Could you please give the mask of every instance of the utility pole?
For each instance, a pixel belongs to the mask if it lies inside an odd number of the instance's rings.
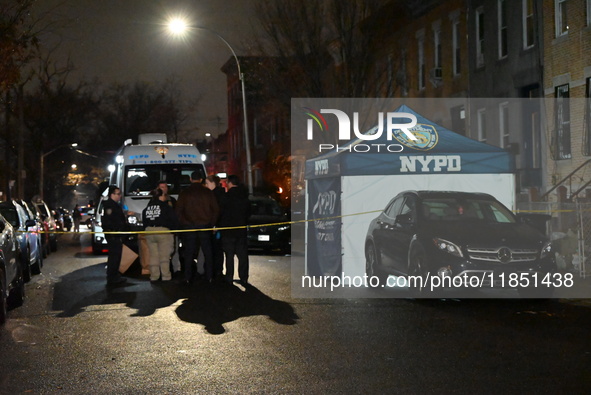
[[[24,167],[24,142],[25,144],[24,136],[25,132],[24,113],[24,92],[22,83],[19,87],[18,98],[18,106],[19,128],[18,138],[17,157],[17,198],[21,199],[25,199],[25,191],[26,173]]]

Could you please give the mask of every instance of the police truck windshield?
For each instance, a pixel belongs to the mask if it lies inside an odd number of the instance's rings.
[[[137,165],[125,167],[125,196],[144,196],[149,197],[150,191],[155,188],[160,180],[165,180],[169,186],[169,194],[173,195],[177,195],[184,189],[190,185],[190,176],[195,171],[199,171],[202,177],[205,178],[205,170],[201,164],[159,164],[155,165]]]

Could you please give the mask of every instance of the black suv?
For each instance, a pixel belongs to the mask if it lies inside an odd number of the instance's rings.
[[[527,217],[518,217],[489,194],[441,191],[406,191],[397,195],[370,224],[365,242],[366,271],[368,276],[376,275],[384,281],[388,275],[429,277],[433,276],[465,279],[469,276],[480,279],[479,287],[517,288],[522,296],[551,296],[553,289],[539,285],[545,276],[556,272],[556,264],[552,247],[547,237],[528,222]],[[411,290],[420,294],[426,291],[424,282],[421,286],[411,284]],[[516,277],[524,280],[516,283],[508,280]],[[537,287],[526,285],[526,281],[532,285],[535,279],[539,283]]]

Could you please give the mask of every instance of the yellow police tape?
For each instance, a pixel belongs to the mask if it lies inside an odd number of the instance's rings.
[[[369,214],[383,211],[381,208],[380,210],[376,210],[350,214],[330,217],[326,217],[293,221],[249,225],[245,226],[227,227],[218,227],[199,229],[186,229],[178,230],[156,231],[107,231],[93,232],[57,231],[41,231],[37,232],[27,231],[16,231],[20,233],[34,233],[67,234],[78,234],[82,233],[89,234],[124,234],[128,235],[133,234],[156,234],[179,233],[201,231],[215,231],[237,229],[287,225],[317,221],[322,220],[329,220],[353,216]]]
[[[82,233],[93,234],[97,233],[104,234],[156,234],[179,233],[201,231],[215,231],[237,229],[287,225],[317,221],[322,220],[328,220],[367,214],[375,213],[383,211],[382,209],[378,210],[375,210],[357,213],[328,217],[281,222],[250,225],[245,226],[227,227],[218,227],[199,229],[189,229],[160,231],[115,231],[85,232],[63,231],[51,231],[47,232],[43,231],[38,232],[22,231],[16,231],[20,233],[40,233],[63,234],[75,234]],[[548,210],[517,210],[518,213],[548,213]],[[570,209],[568,210],[551,210],[551,213],[574,212],[575,210]]]

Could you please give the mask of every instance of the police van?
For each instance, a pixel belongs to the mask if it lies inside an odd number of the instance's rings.
[[[126,141],[115,157],[115,168],[110,177],[110,184],[118,185],[122,193],[121,203],[123,207],[134,214],[129,216],[128,220],[132,227],[141,226],[141,212],[146,206],[150,198],[150,191],[154,189],[160,180],[165,180],[169,188],[169,195],[178,198],[179,192],[190,185],[190,175],[197,170],[204,179],[207,174],[199,151],[194,145],[189,144],[167,143],[166,134],[152,134],[139,134],[137,145],[133,145],[131,140]]]
[[[157,187],[159,181],[164,180],[168,185],[170,195],[177,199],[180,191],[189,186],[191,174],[196,171],[204,178],[206,177],[205,167],[199,151],[193,144],[168,143],[166,134],[151,133],[138,135],[138,144],[133,144],[131,139],[127,140],[115,156],[115,162],[111,168],[110,183],[118,186],[122,192],[121,203],[126,213],[131,230],[142,230],[141,215],[151,197],[149,192]],[[95,229],[93,240],[93,250],[99,252],[101,247],[106,247],[106,242],[99,229]],[[95,217],[95,222],[100,223],[100,219]],[[100,215],[100,206],[97,210],[97,215]],[[108,198],[105,191],[103,199]]]

